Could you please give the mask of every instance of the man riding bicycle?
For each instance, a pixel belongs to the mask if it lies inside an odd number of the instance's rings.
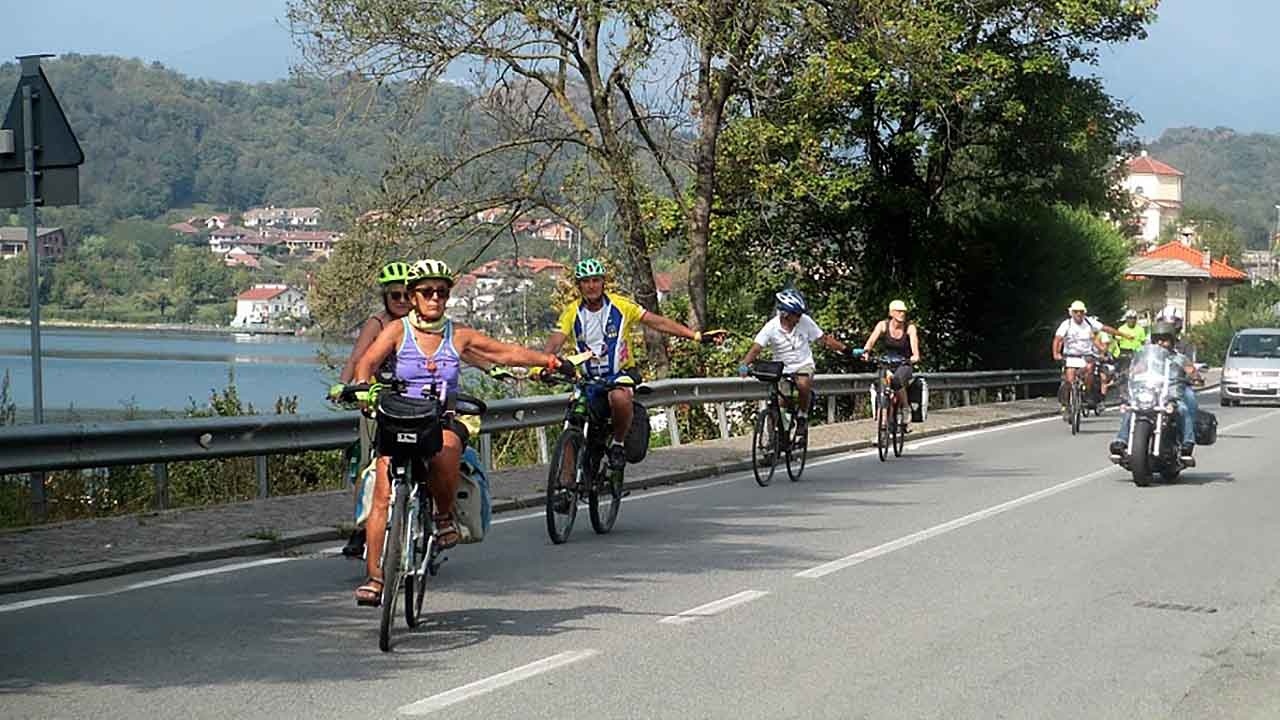
[[[1052,356],[1056,362],[1065,362],[1063,382],[1060,386],[1059,397],[1065,418],[1068,411],[1067,393],[1077,377],[1077,373],[1082,372],[1087,397],[1091,396],[1094,389],[1095,354],[1100,355],[1106,351],[1099,334],[1105,333],[1115,336],[1129,336],[1129,331],[1101,324],[1096,318],[1087,317],[1087,307],[1083,301],[1076,300],[1068,307],[1069,317],[1060,324],[1055,332],[1052,347]],[[1076,366],[1065,358],[1080,358],[1083,364]]]
[[[589,398],[592,408],[603,416],[606,403],[614,435],[607,454],[610,470],[619,470],[625,467],[626,459],[623,442],[632,422],[634,388],[641,382],[627,338],[637,323],[666,334],[706,343],[719,342],[725,335],[724,331],[699,332],[644,308],[625,296],[605,293],[606,268],[598,259],[588,258],[577,263],[573,272],[581,298],[565,309],[544,348],[549,355],[559,353],[566,339],[572,336],[578,352],[591,352],[593,356],[584,369],[589,376],[605,378],[610,384],[606,398],[599,389],[593,389]]]
[[[801,292],[789,288],[775,294],[777,315],[768,321],[756,335],[739,368],[739,375],[746,376],[750,371],[750,366],[765,347],[769,348],[772,359],[783,363],[783,373],[794,375],[799,405],[796,416],[800,431],[804,432],[812,394],[812,376],[817,371],[810,344],[817,341],[833,351],[843,353],[849,350],[848,346],[826,334],[807,313],[807,306]]]

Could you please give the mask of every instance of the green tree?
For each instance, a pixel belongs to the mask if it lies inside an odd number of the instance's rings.
[[[1165,228],[1161,239],[1168,241],[1178,239],[1181,232],[1185,229],[1190,230],[1194,241],[1194,246],[1202,250],[1208,250],[1215,259],[1226,259],[1239,263],[1244,249],[1244,244],[1241,231],[1230,216],[1225,212],[1216,208],[1192,204],[1187,204],[1177,222]]]
[[[174,247],[173,252],[172,282],[177,293],[198,303],[203,302],[222,301],[231,296],[233,275],[231,270],[223,264],[221,257],[204,248],[182,247]]]

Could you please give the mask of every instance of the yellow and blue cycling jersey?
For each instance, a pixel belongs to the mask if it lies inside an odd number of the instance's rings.
[[[588,309],[582,300],[575,301],[562,313],[557,324],[557,330],[575,341],[577,352],[591,352],[594,356],[587,366],[588,372],[594,376],[612,377],[635,366],[635,358],[629,343],[629,335],[646,313],[642,307],[625,296],[605,294],[601,308],[594,312]]]

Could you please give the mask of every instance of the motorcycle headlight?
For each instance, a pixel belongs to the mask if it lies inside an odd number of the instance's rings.
[[[1134,395],[1134,399],[1137,404],[1141,406],[1152,406],[1155,402],[1155,395],[1153,391],[1143,389],[1145,390],[1138,390]]]

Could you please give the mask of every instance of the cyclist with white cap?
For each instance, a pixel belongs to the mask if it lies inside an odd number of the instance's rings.
[[[1059,390],[1059,398],[1065,415],[1067,411],[1066,394],[1076,379],[1077,373],[1082,371],[1087,396],[1093,395],[1094,363],[1095,356],[1106,352],[1106,348],[1101,339],[1102,332],[1119,337],[1131,337],[1132,333],[1125,329],[1119,329],[1103,324],[1096,319],[1087,315],[1087,307],[1083,301],[1077,299],[1068,307],[1069,317],[1060,324],[1055,332],[1052,347],[1052,354],[1055,361],[1064,362],[1064,378]]]
[[[807,313],[807,306],[802,295],[798,290],[787,288],[775,294],[777,315],[769,320],[755,337],[739,368],[739,374],[744,376],[749,373],[749,367],[765,347],[769,348],[773,359],[783,363],[783,372],[795,375],[799,406],[796,417],[803,431],[807,423],[807,412],[812,398],[812,376],[817,371],[810,344],[817,342],[836,352],[843,353],[850,350],[845,344],[825,333]]]

